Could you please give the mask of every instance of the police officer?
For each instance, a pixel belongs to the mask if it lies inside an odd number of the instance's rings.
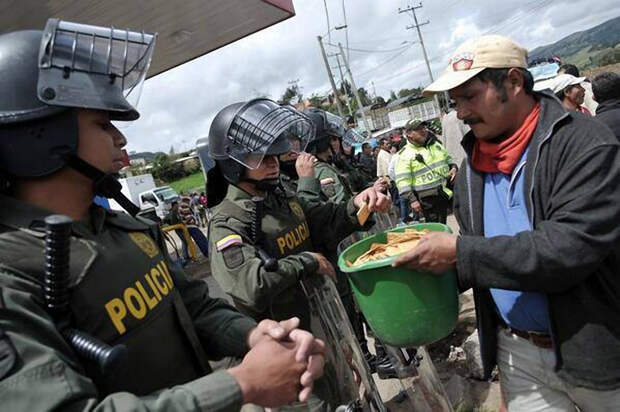
[[[425,123],[419,120],[409,120],[405,126],[405,132],[408,143],[399,153],[399,158],[395,168],[396,183],[399,191],[399,195],[405,197],[411,204],[413,211],[423,216],[427,222],[435,222],[446,223],[447,213],[452,197],[452,191],[448,188],[448,184],[453,182],[457,172],[457,166],[452,161],[451,157],[431,132],[426,129]]]
[[[348,200],[353,197],[353,191],[345,175],[338,170],[332,163],[335,156],[334,146],[344,134],[345,130],[343,124],[343,119],[323,110],[315,108],[304,109],[304,114],[308,116],[312,121],[315,127],[315,137],[308,143],[307,151],[315,155],[317,159],[315,166],[315,176],[320,182],[323,199],[338,203],[344,200]]]
[[[221,300],[209,298],[206,282],[189,279],[183,272],[172,265],[158,229],[148,221],[103,209],[93,204],[95,194],[113,197],[134,214],[136,210],[122,195],[114,175],[122,166],[122,148],[127,141],[110,121],[138,119],[139,114],[129,102],[127,91],[139,89],[136,79],[144,79],[154,46],[155,35],[71,23],[50,19],[44,31],[23,31],[0,35],[0,180],[0,389],[3,410],[98,410],[233,411],[248,402],[273,407],[309,397],[313,380],[322,373],[322,343],[297,327],[298,319],[256,323]],[[69,295],[59,295],[54,290],[65,286],[44,275],[44,218],[52,213],[66,215],[74,220],[70,232]],[[87,357],[94,338],[106,344],[123,344],[128,354],[123,370],[103,371]],[[237,367],[213,373],[207,361],[227,356],[246,357]],[[65,307],[63,318],[54,317],[47,309]],[[74,330],[91,335],[76,344]]]
[[[371,210],[384,210],[389,204],[388,199],[371,188],[344,203],[320,202],[320,185],[314,174],[314,157],[306,153],[300,153],[296,161],[299,179],[297,193],[308,193],[299,197],[295,193],[280,190],[278,156],[290,151],[290,133],[297,133],[303,149],[313,133],[313,125],[307,118],[289,107],[279,105],[269,99],[256,99],[227,106],[216,115],[209,131],[209,152],[217,166],[208,172],[208,182],[215,184],[228,182],[225,199],[214,208],[209,230],[211,239],[211,271],[224,291],[230,295],[238,309],[258,321],[265,318],[284,319],[294,316],[301,318],[301,327],[310,331],[311,323],[309,303],[300,281],[313,276],[335,276],[334,268],[322,254],[314,252],[317,248],[335,250],[339,241],[354,231],[362,228],[357,221],[356,212],[367,201]]]

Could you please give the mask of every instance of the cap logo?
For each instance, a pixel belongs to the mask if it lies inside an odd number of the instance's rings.
[[[451,62],[452,67],[453,71],[458,71],[469,70],[473,64],[474,57],[473,53],[463,53],[452,57]]]

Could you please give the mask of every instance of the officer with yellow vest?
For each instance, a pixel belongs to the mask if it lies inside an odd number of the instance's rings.
[[[452,197],[452,191],[448,186],[453,182],[457,172],[457,167],[446,150],[430,131],[426,129],[424,122],[417,120],[409,120],[405,126],[405,132],[408,143],[399,153],[399,158],[395,168],[396,185],[399,191],[399,195],[405,197],[411,204],[413,211],[424,217],[427,222],[435,222],[446,223],[447,213]]]

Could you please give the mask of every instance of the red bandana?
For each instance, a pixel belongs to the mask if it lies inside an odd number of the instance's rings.
[[[472,159],[473,167],[480,172],[493,173],[501,172],[510,175],[528,144],[532,136],[537,125],[541,106],[537,103],[530,114],[526,118],[518,130],[511,136],[507,139],[498,143],[494,143],[483,141],[476,139],[473,152]]]

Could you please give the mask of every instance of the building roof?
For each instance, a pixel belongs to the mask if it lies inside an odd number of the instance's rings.
[[[392,101],[387,104],[388,109],[392,108],[423,98],[422,94],[414,93],[409,95]]]
[[[47,0],[21,0],[0,2],[0,33],[29,29],[43,29],[48,18],[55,17],[74,22],[109,27],[126,28],[148,32],[158,32],[157,44],[148,76],[151,77],[196,58],[295,15],[292,0],[184,0],[180,1],[160,0],[105,0]]]

